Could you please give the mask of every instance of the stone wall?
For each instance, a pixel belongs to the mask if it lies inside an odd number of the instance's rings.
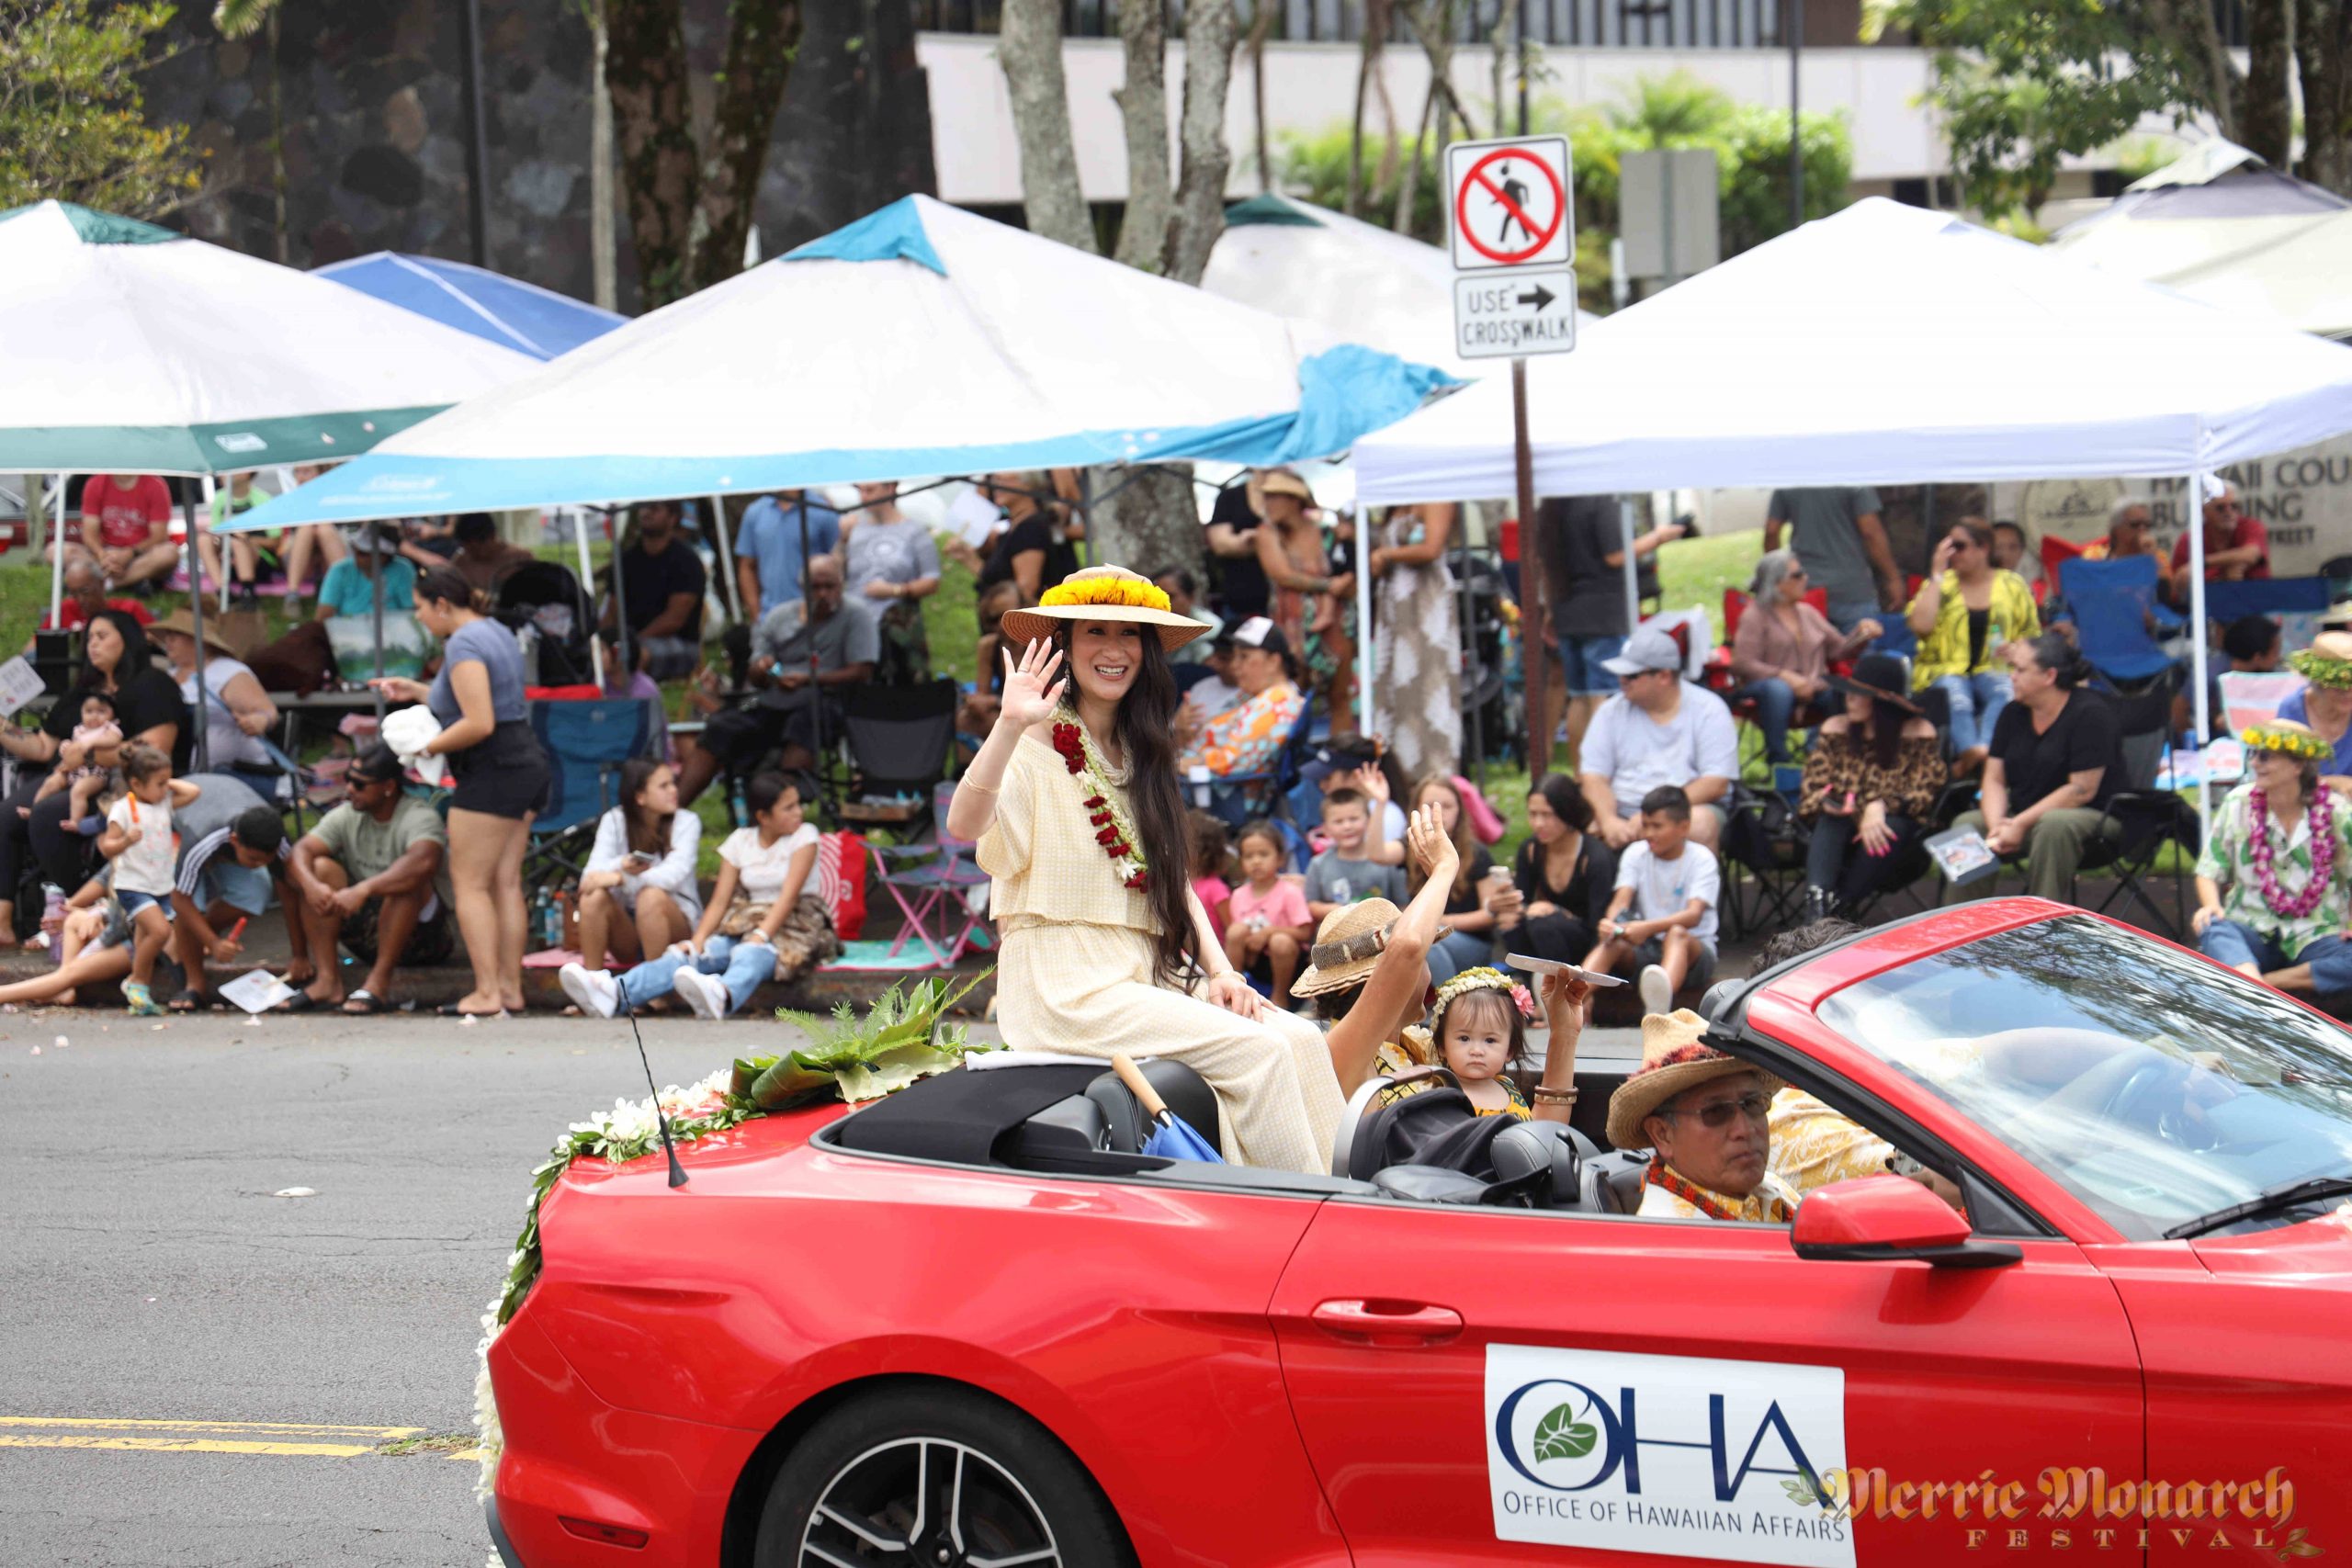
[[[175,52],[149,76],[150,115],[190,125],[208,157],[208,195],[177,220],[207,240],[305,268],[382,249],[471,260],[463,9],[459,0],[351,0],[329,6],[286,0],[274,54],[267,34],[230,41],[211,27],[209,3],[184,5],[175,29]],[[808,6],[806,33],[760,187],[763,253],[773,255],[910,191],[933,190],[929,107],[907,6],[865,0]],[[489,267],[585,299],[593,294],[589,176],[591,32],[577,0],[481,0],[487,161]],[[704,88],[723,48],[726,0],[686,0],[687,45]],[[637,298],[624,202],[616,191],[620,308],[633,311]],[[284,232],[280,236],[271,142],[274,97],[284,129]]]

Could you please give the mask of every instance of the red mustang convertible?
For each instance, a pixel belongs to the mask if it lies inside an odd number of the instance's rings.
[[[669,1188],[662,1161],[574,1165],[541,1211],[545,1270],[489,1357],[505,1440],[488,1525],[507,1564],[909,1565],[1313,1568],[1662,1560],[1849,1565],[2042,1561],[2278,1563],[2352,1549],[2352,1034],[2319,1014],[2175,946],[2082,911],[2016,898],[1939,911],[1873,931],[1710,997],[1713,1041],[1821,1100],[1958,1188],[1965,1214],[1902,1174],[1866,1175],[1814,1190],[1787,1226],[1636,1217],[1645,1159],[1539,1124],[1495,1139],[1493,1179],[1385,1161],[1381,1112],[1351,1106],[1328,1177],[1289,1175],[1147,1157],[1135,1102],[1095,1066],[1036,1065],[947,1073],[852,1114],[835,1106],[755,1122],[688,1152],[689,1184]],[[1181,1067],[1151,1069],[1170,1105],[1214,1138],[1216,1100]],[[1622,1064],[1590,1064],[1578,1114],[1597,1121]]]

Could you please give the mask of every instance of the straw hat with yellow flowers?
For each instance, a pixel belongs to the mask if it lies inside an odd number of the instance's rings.
[[[1167,593],[1148,579],[1121,567],[1101,566],[1082,569],[1045,592],[1038,605],[1007,612],[1001,620],[1002,634],[1012,642],[1023,644],[1051,637],[1059,623],[1077,621],[1127,621],[1155,627],[1164,650],[1170,651],[1208,634],[1210,628],[1202,622],[1172,612]]]

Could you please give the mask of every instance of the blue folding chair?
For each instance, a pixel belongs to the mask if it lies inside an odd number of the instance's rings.
[[[2178,626],[2179,619],[2157,602],[2157,566],[2153,557],[2140,556],[2109,560],[2068,559],[2060,566],[2061,586],[2075,623],[2079,648],[2085,659],[2110,682],[2137,682],[2156,677],[2171,668],[2174,660],[2156,643],[2156,633]]]
[[[1312,703],[1303,705],[1294,728],[1265,770],[1215,778],[1209,787],[1206,809],[1235,830],[1257,817],[1279,817],[1300,781],[1300,773],[1309,751],[1313,716]]]
[[[581,701],[543,701],[529,703],[530,721],[548,760],[551,777],[548,804],[533,820],[526,863],[526,883],[575,878],[593,843],[595,823],[618,799],[617,773],[628,760],[652,754],[653,716],[651,698]]]

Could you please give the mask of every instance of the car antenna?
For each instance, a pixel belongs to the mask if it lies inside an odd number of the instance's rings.
[[[661,1105],[647,1052],[627,992],[624,987],[620,993],[621,1007],[629,1022],[646,1075],[662,1140],[669,1164],[669,1186],[673,1189],[687,1185],[688,1179],[676,1154],[667,1117]]]

